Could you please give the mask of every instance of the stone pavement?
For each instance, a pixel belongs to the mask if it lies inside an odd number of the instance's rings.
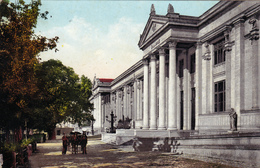
[[[223,162],[220,163],[216,160],[209,159],[204,162],[200,160],[204,160],[200,158],[195,158],[199,160],[187,159],[187,157],[193,158],[189,155],[173,155],[169,153],[153,152],[139,152],[129,151],[118,148],[119,147],[103,143],[99,138],[93,138],[89,137],[87,149],[87,155],[83,155],[82,153],[74,154],[71,153],[71,148],[68,148],[68,152],[66,155],[62,155],[62,144],[60,139],[56,140],[46,141],[46,143],[37,143],[37,153],[34,153],[29,159],[31,168],[68,168],[77,167],[81,168],[98,167],[105,167],[112,168],[116,167],[131,168],[156,167],[181,168],[233,168],[232,166],[222,165],[227,164],[232,165],[232,163],[228,162],[227,163]],[[242,167],[239,163],[233,166]]]

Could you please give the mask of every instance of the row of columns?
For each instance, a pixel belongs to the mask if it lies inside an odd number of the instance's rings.
[[[153,130],[157,129],[157,124],[156,109],[157,101],[156,103],[157,98],[156,85],[156,57],[153,53],[150,57],[150,66],[151,70],[150,83],[150,89],[149,88],[149,63],[147,59],[143,59],[144,69],[144,98],[143,103],[144,101],[143,125],[143,129],[148,129]],[[177,96],[176,89],[176,84],[177,80],[176,73],[176,47],[177,43],[178,42],[174,41],[169,43],[169,82],[168,115],[168,130],[177,130],[177,123],[176,94]],[[159,120],[158,129],[162,130],[166,130],[166,114],[165,110],[166,106],[165,80],[165,58],[166,56],[164,47],[159,50]],[[150,112],[150,117],[149,116],[149,110]],[[149,96],[151,97],[149,101]]]
[[[121,119],[123,119],[123,115],[125,118],[128,117],[134,121],[139,120],[141,120],[143,115],[142,114],[142,80],[136,78],[136,79],[129,84],[127,84],[113,92],[112,95],[112,99],[111,103],[112,109],[115,115],[117,116],[118,120]]]

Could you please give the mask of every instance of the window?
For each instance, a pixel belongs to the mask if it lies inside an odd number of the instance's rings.
[[[180,94],[180,130],[183,130],[184,122],[184,102],[183,91],[181,91]]]
[[[225,56],[224,43],[225,41],[223,40],[225,39],[221,40],[218,42],[214,44],[214,63],[215,65],[220,63],[225,62]]]
[[[195,53],[191,55],[190,58],[190,73],[194,73],[195,71]]]
[[[184,62],[183,58],[182,60],[179,61],[179,77],[182,78],[183,76]]]
[[[103,96],[104,104],[110,103],[110,94],[109,93],[105,93]]]
[[[225,111],[225,81],[221,81],[216,83],[215,84],[215,95],[214,99],[216,100],[214,100],[215,104],[215,112],[221,112]]]
[[[195,88],[191,88],[191,130],[195,130],[195,100],[196,96],[195,92]]]

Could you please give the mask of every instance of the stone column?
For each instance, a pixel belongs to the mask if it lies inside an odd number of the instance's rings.
[[[133,108],[133,112],[131,113],[133,113],[134,123],[137,119],[137,79],[135,79],[132,90],[133,94],[132,92],[133,96],[132,97]]]
[[[105,117],[105,108],[104,101],[102,97],[103,96],[99,96],[101,97],[101,118],[100,116],[101,120],[101,130],[103,133],[104,129]]]
[[[259,74],[259,67],[258,56],[259,58],[258,51],[258,46],[259,32],[258,25],[257,27],[258,21],[254,18],[253,18],[249,20],[249,23],[252,24],[252,29],[250,32],[250,38],[252,46],[252,109],[259,109],[259,94],[258,96],[259,90],[258,82]]]
[[[235,27],[235,60],[234,79],[233,77],[231,78],[235,80],[235,98],[234,96],[235,102],[235,106],[234,108],[237,114],[237,128],[240,129],[241,125],[240,121],[241,117],[241,110],[244,109],[244,64],[245,63],[244,59],[244,24],[245,20],[243,19],[239,19],[234,23]]]
[[[191,128],[191,100],[191,89],[190,74],[188,70],[188,65],[189,61],[188,52],[189,51],[185,50],[184,66],[183,75],[183,97],[184,101],[183,106],[183,130],[190,130]]]
[[[177,128],[177,112],[176,108],[177,104],[176,103],[177,101],[176,96],[177,98],[176,87],[177,87],[176,82],[176,47],[177,43],[178,42],[174,41],[170,43],[169,44],[169,87],[168,106],[168,130],[176,130]]]
[[[165,52],[164,48],[161,48],[159,51],[159,124],[158,129],[162,130],[166,129],[165,122]]]
[[[127,108],[127,96],[128,98],[127,90],[127,86],[126,84],[123,88],[123,93],[124,96],[123,99],[124,97],[123,101],[124,99],[123,104],[124,109],[123,107],[124,111],[123,109],[123,114],[124,118],[126,118],[128,113],[126,112],[128,111]]]
[[[225,33],[224,31],[225,41],[225,46],[224,50],[225,48],[226,60],[226,67],[225,65],[226,71],[225,69],[226,77],[226,109],[227,111],[231,110],[231,55],[232,45],[230,41],[231,26],[230,28],[229,25],[226,29]]]
[[[143,83],[144,81],[144,85],[143,89],[144,87],[143,95],[144,93],[143,101],[144,105],[143,112],[143,129],[149,129],[149,82],[148,84],[149,80],[149,64],[147,59],[143,59],[144,69],[144,78]]]
[[[202,96],[201,101],[203,101],[202,108],[202,113],[205,114],[210,113],[210,85],[211,81],[210,79],[210,75],[212,75],[210,71],[210,66],[212,66],[211,62],[211,58],[212,56],[211,49],[212,49],[209,43],[207,42],[206,41],[204,45],[205,49],[205,52],[202,57],[203,59],[202,65],[202,69],[204,69],[204,71],[202,71],[202,91]]]
[[[139,120],[140,118],[140,81],[141,80],[137,79],[136,84],[136,119]]]
[[[150,129],[153,130],[157,129],[156,114],[156,110],[157,100],[156,102],[157,97],[156,86],[157,88],[156,83],[156,57],[155,55],[151,55],[151,59],[150,63],[151,69],[151,74],[150,91]]]
[[[196,94],[195,101],[196,102],[195,105],[195,130],[198,130],[199,122],[199,114],[202,114],[202,82],[201,84],[202,80],[202,43],[200,42],[199,41],[196,45],[196,64],[195,81],[195,89]]]

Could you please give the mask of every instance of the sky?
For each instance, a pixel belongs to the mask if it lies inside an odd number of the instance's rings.
[[[48,11],[50,16],[47,20],[39,19],[35,31],[36,34],[45,36],[49,38],[57,36],[59,37],[58,47],[59,51],[55,52],[51,50],[40,54],[41,61],[46,61],[50,59],[60,60],[66,66],[72,67],[79,76],[85,75],[92,81],[95,75],[98,78],[115,78],[129,68],[143,57],[143,53],[138,46],[139,39],[144,29],[149,17],[151,5],[154,4],[156,13],[160,15],[166,15],[169,2],[173,6],[175,12],[181,15],[195,16],[199,16],[216,4],[218,1],[138,1],[134,0],[130,1],[114,1],[74,0],[68,0],[64,1],[58,0],[42,0],[41,12]]]

